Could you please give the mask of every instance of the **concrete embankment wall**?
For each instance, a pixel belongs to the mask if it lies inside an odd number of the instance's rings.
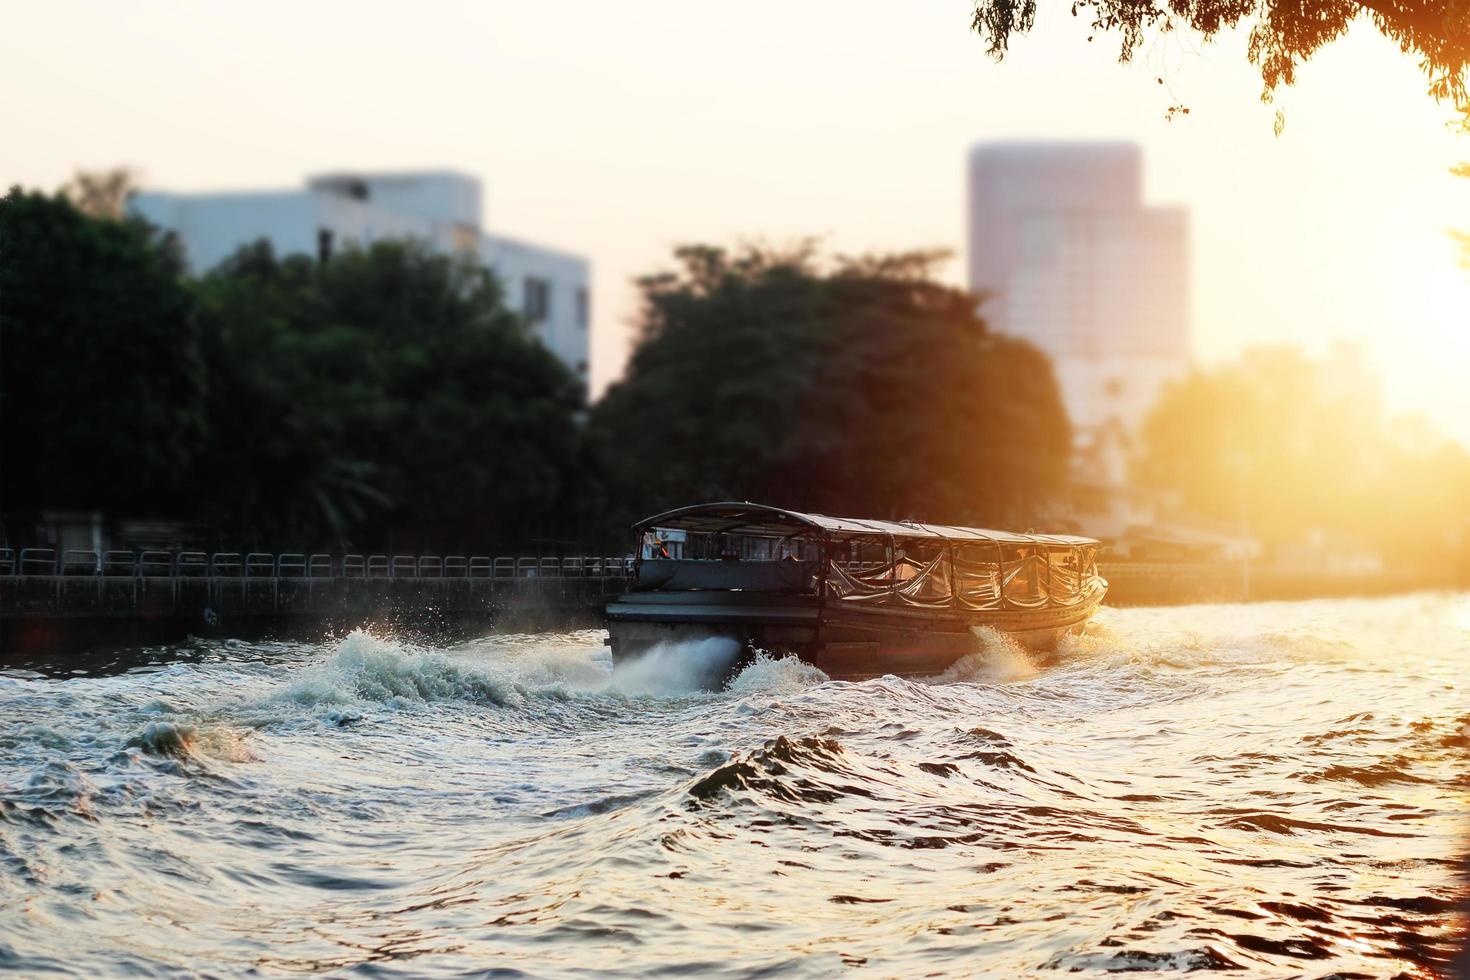
[[[359,578],[22,575],[0,578],[0,658],[45,656],[97,647],[176,642],[190,635],[250,638],[267,635],[313,636],[369,625],[430,637],[465,636],[495,628],[530,630],[599,625],[606,602],[626,589],[626,576],[483,578]]]

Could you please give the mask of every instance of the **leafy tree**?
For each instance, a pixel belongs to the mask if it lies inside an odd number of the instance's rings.
[[[1070,432],[1048,362],[1034,347],[987,331],[973,296],[931,280],[932,254],[911,254],[821,263],[810,245],[783,251],[689,246],[676,250],[679,269],[643,279],[642,337],[624,381],[613,386],[592,413],[591,436],[604,459],[618,520],[701,499],[747,499],[836,514],[956,522],[1027,524],[1045,511],[1046,501],[1064,479]]]
[[[325,326],[330,316],[319,295],[316,263],[300,255],[279,262],[267,244],[260,243],[241,250],[197,284],[203,349],[208,367],[210,439],[204,455],[200,499],[207,519],[240,545],[260,548],[340,541],[375,509],[381,511],[389,500],[378,484],[378,468],[367,458],[350,456],[345,430],[357,420],[371,419],[382,394],[363,374],[371,356],[369,337],[359,331]]]
[[[189,294],[180,283],[177,258],[140,223],[89,218],[63,196],[50,197],[13,188],[0,202],[0,447],[4,510],[16,514],[54,508],[166,512],[182,504],[179,495],[202,437],[204,376]]]
[[[128,168],[114,168],[106,171],[77,171],[72,179],[60,188],[59,193],[74,203],[79,210],[92,217],[119,220],[125,217],[128,203],[137,190],[136,174]]]
[[[1298,67],[1325,45],[1343,36],[1357,19],[1364,18],[1405,53],[1416,56],[1427,78],[1429,95],[1467,111],[1467,125],[1470,121],[1466,84],[1470,69],[1470,9],[1460,0],[1304,0],[1294,3],[1270,3],[1259,0],[1076,0],[1071,13],[1091,18],[1091,30],[1121,35],[1120,61],[1129,62],[1150,31],[1192,30],[1207,41],[1223,30],[1250,24],[1248,57],[1261,69],[1266,100],[1281,86],[1293,84]],[[991,56],[1002,59],[1014,35],[1031,31],[1037,16],[1037,0],[976,0],[971,27],[986,40]]]
[[[1373,377],[1354,359],[1340,355],[1330,361],[1315,361],[1293,349],[1249,351],[1240,361],[1193,374],[1167,390],[1145,422],[1135,476],[1140,484],[1174,493],[1191,513],[1233,522],[1245,518],[1251,531],[1270,545],[1299,540],[1311,530],[1326,530],[1378,547],[1385,556],[1410,561],[1429,561],[1441,554],[1465,523],[1464,502],[1470,499],[1470,455],[1456,444],[1415,427],[1391,426],[1383,418]]]
[[[582,400],[578,383],[502,304],[498,284],[489,271],[409,244],[387,242],[337,256],[325,266],[300,255],[278,260],[264,242],[241,250],[197,286],[211,380],[209,472],[216,478],[205,494],[216,524],[263,546],[304,542],[372,544],[414,549],[517,544],[534,524],[553,521],[569,495],[579,447],[574,415]]]

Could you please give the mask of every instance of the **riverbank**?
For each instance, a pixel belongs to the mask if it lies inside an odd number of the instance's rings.
[[[0,663],[34,662],[94,651],[175,643],[190,637],[253,640],[272,638],[312,641],[368,625],[430,642],[453,642],[499,630],[531,632],[601,626],[607,602],[628,587],[625,559],[427,559],[404,556],[367,559],[360,566],[329,559],[318,568],[300,556],[260,556],[257,565],[171,562],[152,568],[135,561],[125,574],[96,574],[90,565],[54,565],[55,574],[16,573],[0,575]],[[1113,563],[1100,566],[1109,583],[1107,606],[1124,607],[1378,596],[1467,587],[1447,579],[1413,572],[1335,575],[1226,563]]]
[[[544,574],[503,577],[398,576],[394,577],[194,576],[25,575],[0,577],[0,663],[56,657],[103,648],[175,643],[188,637],[252,639],[271,637],[311,640],[369,625],[429,640],[462,639],[503,628],[531,632],[600,624],[607,601],[626,589],[626,574],[553,574],[549,567]]]

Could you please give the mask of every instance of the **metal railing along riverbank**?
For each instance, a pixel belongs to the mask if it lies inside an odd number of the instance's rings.
[[[18,551],[0,548],[0,662],[13,655],[45,655],[104,647],[171,643],[189,636],[313,635],[371,624],[428,635],[468,635],[491,628],[546,629],[600,622],[607,601],[625,590],[633,561],[623,555],[546,558],[487,556],[166,551],[103,551],[30,548]]]
[[[634,560],[631,556],[521,557],[426,555],[168,551],[103,551],[42,548],[0,549],[0,578],[112,578],[372,580],[416,581],[437,580],[625,578],[633,573]],[[1103,560],[1100,572],[1111,581],[1109,600],[1133,604],[1151,601],[1240,601],[1252,598],[1292,597],[1400,591],[1416,588],[1463,587],[1470,582],[1451,582],[1424,570],[1406,569],[1347,573],[1232,562],[1144,562]]]
[[[0,549],[0,576],[46,576],[286,578],[409,579],[474,578],[569,578],[625,576],[632,571],[633,558],[585,556],[557,558],[466,556],[293,553],[166,551],[104,551],[40,548],[15,549]]]

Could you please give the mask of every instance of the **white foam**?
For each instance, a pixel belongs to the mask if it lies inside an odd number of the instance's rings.
[[[679,695],[714,689],[741,652],[741,643],[728,637],[710,637],[705,639],[656,645],[640,656],[620,662],[615,666],[609,685],[611,689],[630,695]]]
[[[147,754],[159,756],[188,757],[192,752],[196,731],[194,726],[163,721],[156,721],[149,723],[131,743]]]
[[[978,645],[978,650],[958,660],[941,674],[922,679],[922,683],[937,685],[959,683],[1000,683],[1029,679],[1037,674],[1038,668],[1028,652],[1019,642],[1009,636],[989,627],[972,627],[971,631]]]
[[[450,648],[448,653],[459,662],[469,662],[499,679],[529,690],[561,691],[593,691],[607,687],[612,670],[610,655],[603,641],[606,632],[590,630],[556,634],[498,634],[477,639]]]
[[[775,694],[790,694],[802,691],[828,681],[830,677],[818,668],[790,655],[773,658],[762,651],[728,683],[727,690],[734,694],[747,695],[760,693]]]
[[[530,649],[509,654],[492,655],[480,665],[495,676],[523,689],[540,691],[544,693],[577,692],[595,692],[609,686],[612,670],[610,661],[589,657],[586,650],[554,647],[540,650]]]
[[[183,760],[205,756],[229,762],[252,762],[260,760],[246,743],[250,733],[219,726],[201,728],[190,724],[166,721],[152,721],[129,744],[140,749],[146,754]]]
[[[357,629],[340,641],[332,658],[317,666],[305,669],[286,689],[276,696],[276,700],[308,707],[347,704],[364,701],[386,703],[401,701],[422,702],[459,700],[489,702],[500,706],[520,699],[514,686],[437,652],[411,647]]]

